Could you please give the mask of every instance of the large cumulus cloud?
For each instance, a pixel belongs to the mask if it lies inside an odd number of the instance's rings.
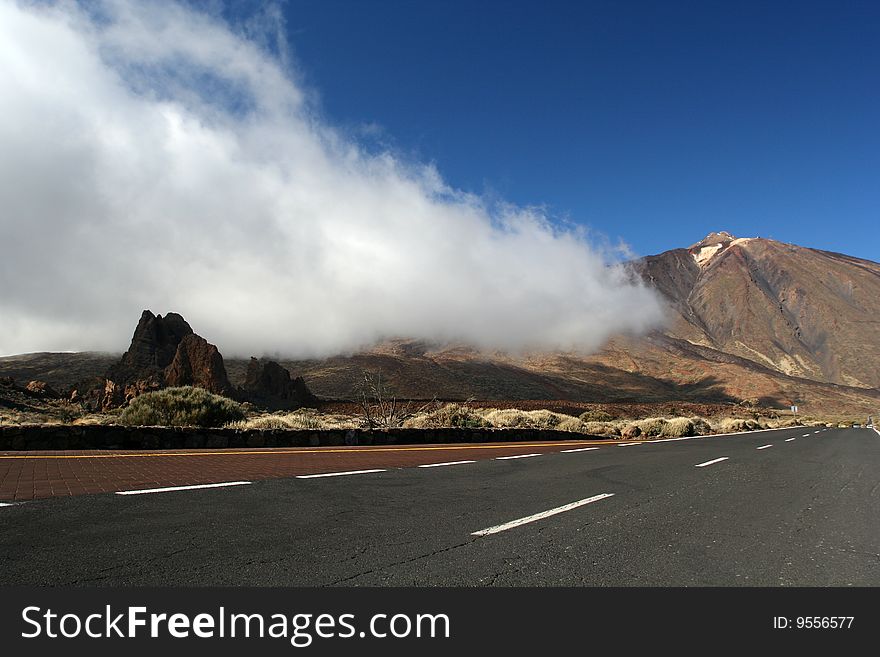
[[[218,19],[174,2],[29,3],[0,0],[0,310],[0,354],[40,350],[123,349],[141,309],[178,311],[226,354],[326,355],[359,348],[386,337],[403,336],[505,349],[594,349],[613,333],[642,331],[661,320],[656,296],[613,264],[578,231],[554,226],[539,210],[510,206],[449,188],[434,167],[406,162],[391,152],[370,152],[323,120],[277,50]]]

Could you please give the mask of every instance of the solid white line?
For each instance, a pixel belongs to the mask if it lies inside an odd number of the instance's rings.
[[[445,462],[440,463],[424,464],[416,467],[423,468],[430,468],[448,466],[463,464],[467,464],[476,463],[472,460],[465,460],[461,461]]]
[[[766,445],[756,448],[757,450],[761,450],[769,448],[773,446],[772,444],[767,444],[769,445]]]
[[[588,448],[583,448],[563,450],[559,453],[576,453],[589,451],[598,450],[598,447],[586,447]]]
[[[319,478],[341,476],[362,474],[384,472],[384,469],[370,469],[366,470],[348,471],[326,473],[307,475],[300,475],[295,478],[302,479]]]
[[[496,457],[496,460],[510,460],[514,459],[527,458],[541,456],[541,454],[537,453],[531,453],[533,454],[528,454],[516,455],[510,456]]]
[[[539,513],[522,518],[513,521],[474,532],[470,535],[479,536],[484,536],[494,534],[545,518],[577,508],[581,506],[613,496],[613,493],[603,493],[558,507]]]
[[[786,439],[785,442],[791,442],[797,439],[793,437],[793,438]]]
[[[247,481],[237,481],[235,482],[228,482],[208,484],[171,487],[125,491],[117,491],[116,495],[135,495],[156,493],[171,492],[187,490],[204,489],[224,487],[244,485],[248,485],[253,482]]]
[[[716,459],[705,462],[700,464],[696,464],[695,467],[704,467],[717,463],[727,460],[728,460],[729,457],[721,457]]]

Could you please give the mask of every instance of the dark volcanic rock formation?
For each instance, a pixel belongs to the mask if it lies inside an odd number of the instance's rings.
[[[291,379],[289,371],[274,361],[251,358],[247,371],[244,385],[241,391],[241,395],[259,406],[272,410],[286,409],[290,410],[314,404],[317,400],[307,387],[302,377],[298,377]]]
[[[183,337],[178,345],[173,359],[164,372],[164,378],[166,386],[179,386],[190,385],[200,387],[217,394],[230,395],[232,388],[228,380],[223,360],[216,346],[209,343],[203,338],[192,333]]]
[[[176,354],[178,346],[185,336],[192,335],[194,331],[181,315],[174,313],[154,316],[149,310],[144,310],[135,331],[128,351],[123,355],[120,365],[142,371],[149,368],[164,369],[171,364]]]
[[[129,348],[118,363],[112,367],[104,377],[77,385],[71,395],[71,401],[80,401],[92,408],[108,409],[124,405],[136,396],[168,386],[197,386],[218,394],[230,395],[233,389],[228,380],[222,357],[217,348],[195,333],[180,314],[169,313],[163,317],[144,310],[136,328]]]

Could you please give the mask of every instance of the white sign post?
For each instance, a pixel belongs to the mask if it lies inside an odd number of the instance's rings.
[[[794,418],[796,422],[797,420],[797,413],[798,409],[797,405],[792,405],[791,408],[791,410],[794,415]]]

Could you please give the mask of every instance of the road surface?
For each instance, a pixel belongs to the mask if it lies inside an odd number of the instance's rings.
[[[747,585],[880,586],[880,435],[873,430],[802,428],[643,443],[571,442],[534,445],[418,447],[396,452],[364,447],[329,450],[279,450],[279,454],[132,457],[70,460],[59,465],[4,465],[20,477],[50,468],[58,496],[17,503],[8,485],[0,517],[0,584],[81,585],[399,585],[512,586]],[[100,482],[102,469],[116,472],[102,485],[117,492],[71,496],[70,476],[80,475]],[[208,489],[191,485],[228,484]]]

